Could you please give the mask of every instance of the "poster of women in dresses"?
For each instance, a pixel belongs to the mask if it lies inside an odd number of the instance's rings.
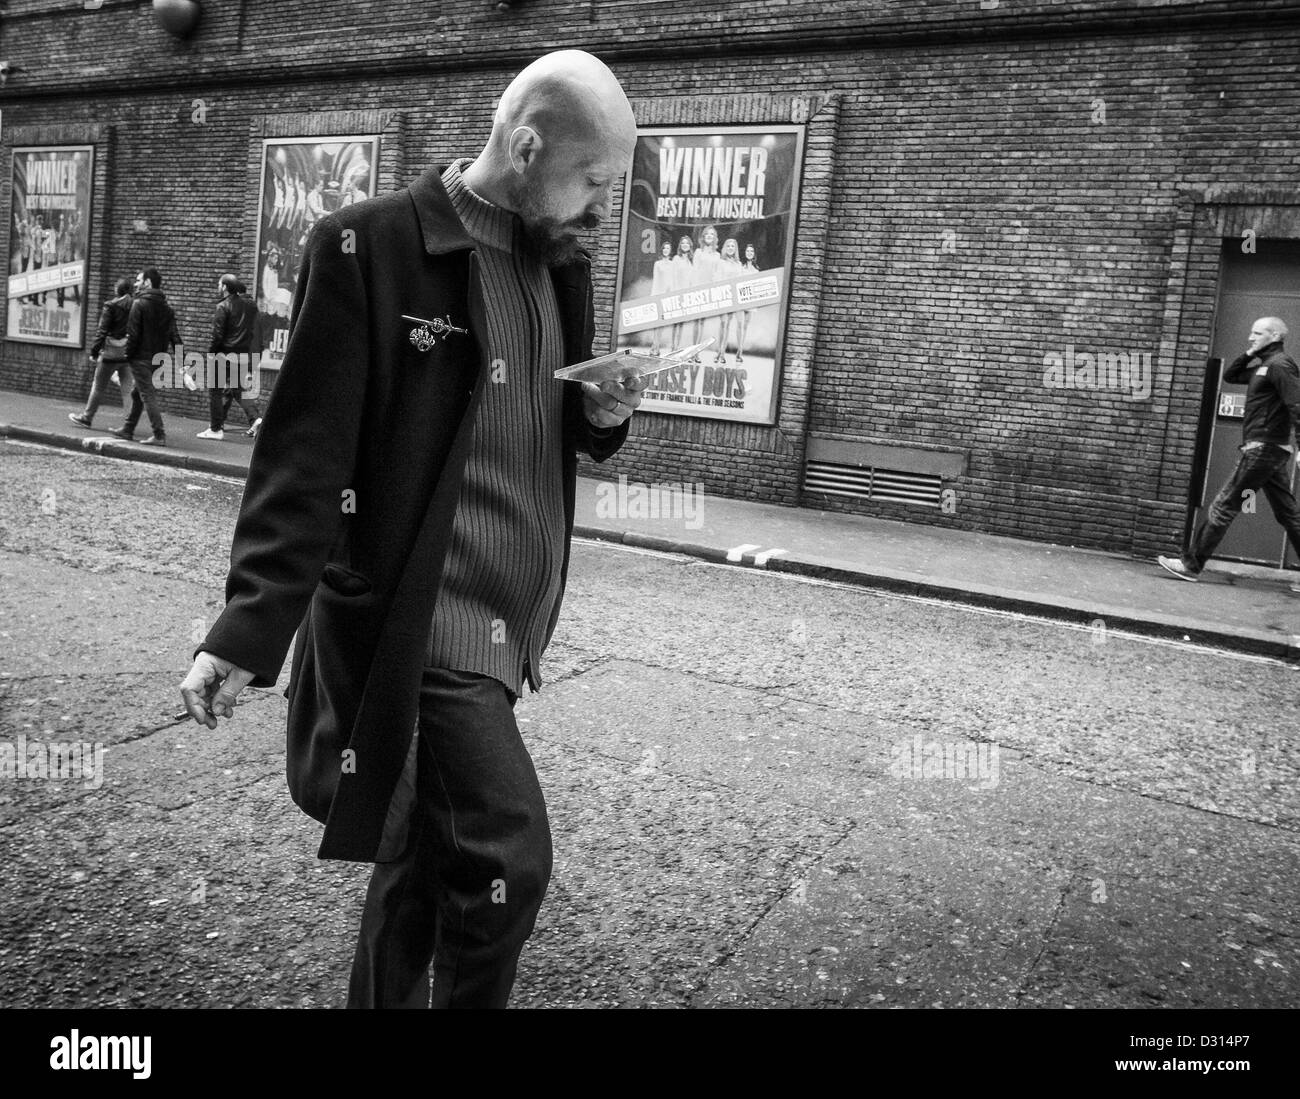
[[[7,339],[65,347],[82,347],[87,270],[86,261],[90,226],[94,153],[92,146],[14,148],[13,161],[9,270],[6,305],[6,335]]]
[[[310,230],[319,219],[345,206],[374,196],[380,142],[377,135],[364,136],[281,138],[264,140],[258,220],[256,275],[252,288],[259,313],[257,328],[261,368],[278,369],[287,345],[289,313],[296,285],[296,277]]]
[[[649,128],[640,130],[625,195],[613,345],[659,355],[706,341],[712,342],[693,356],[656,374],[642,397],[643,410],[767,424],[774,423],[794,239],[804,126],[759,127]]]

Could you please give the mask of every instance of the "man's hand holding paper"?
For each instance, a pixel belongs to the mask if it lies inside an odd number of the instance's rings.
[[[614,380],[607,380],[599,383],[583,382],[585,413],[588,420],[595,426],[601,428],[613,428],[624,422],[640,404],[642,391],[648,386],[651,374]]]
[[[714,342],[711,338],[704,342],[674,351],[665,356],[649,355],[627,349],[600,356],[554,371],[556,379],[580,381],[583,385],[586,417],[594,425],[601,428],[613,428],[624,422],[640,404],[640,394],[648,386],[650,377],[662,370],[686,361]]]

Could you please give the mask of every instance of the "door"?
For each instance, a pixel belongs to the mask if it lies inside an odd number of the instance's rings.
[[[1300,337],[1300,241],[1257,239],[1255,254],[1242,253],[1240,240],[1229,239],[1224,242],[1212,354],[1226,366],[1244,351],[1253,322],[1264,316],[1279,316],[1291,331],[1286,343],[1293,356]],[[1232,473],[1240,453],[1246,386],[1223,383],[1220,376],[1211,432],[1204,490],[1194,521],[1199,524],[1210,501]],[[1243,510],[1222,541],[1214,556],[1274,566],[1300,567],[1264,495],[1260,492],[1253,501],[1254,513]],[[1291,466],[1293,492],[1296,486],[1295,464]]]

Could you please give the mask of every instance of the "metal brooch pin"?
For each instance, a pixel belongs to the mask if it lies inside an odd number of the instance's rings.
[[[468,330],[451,324],[448,314],[447,319],[437,318],[430,320],[402,314],[402,319],[419,325],[410,332],[410,342],[422,352],[428,351],[436,342],[439,336],[445,337],[451,333],[468,334]]]

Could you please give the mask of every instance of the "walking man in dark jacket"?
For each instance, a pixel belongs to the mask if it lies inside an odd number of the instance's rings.
[[[224,422],[232,402],[237,400],[248,418],[250,426],[246,434],[254,437],[261,422],[261,414],[255,399],[245,395],[244,381],[248,379],[256,386],[251,353],[257,310],[254,304],[246,295],[246,287],[232,274],[226,273],[219,279],[218,292],[221,296],[215,312],[211,342],[209,348],[209,387],[210,421],[209,428],[196,434],[198,438],[220,440],[224,438]]]
[[[210,728],[231,715],[242,688],[274,686],[296,629],[288,708],[288,783],[297,803],[325,825],[320,856],[374,862],[353,962],[348,1001],[354,1007],[504,1007],[552,871],[551,836],[542,791],[513,710],[520,693],[541,687],[540,659],[556,625],[567,576],[578,450],[602,461],[622,445],[645,379],[578,384],[553,378],[556,368],[590,358],[594,329],[590,262],[577,237],[611,214],[611,190],[630,166],[637,135],[632,110],[614,75],[590,54],[560,50],[525,68],[501,97],[488,143],[476,158],[429,170],[406,189],[349,205],[315,223],[301,269],[288,346],[252,461],[234,538],[226,608],[209,632],[181,689],[190,716]]]
[[[153,357],[161,353],[175,354],[181,341],[177,329],[174,313],[161,289],[162,278],[157,268],[150,267],[142,270],[137,277],[138,294],[132,304],[128,318],[126,353],[135,388],[130,409],[123,427],[110,433],[134,442],[134,432],[143,408],[147,410],[153,437],[142,441],[146,445],[166,446],[165,429],[152,379]]]
[[[125,341],[131,304],[132,281],[123,277],[115,286],[116,296],[106,301],[102,309],[96,336],[89,351],[90,361],[96,366],[91,389],[85,409],[80,413],[69,413],[69,420],[85,428],[91,428],[93,418],[101,403],[110,378],[116,371],[125,405],[132,387],[125,352]]]
[[[1242,455],[1232,476],[1215,497],[1186,552],[1180,557],[1159,556],[1159,564],[1182,580],[1195,581],[1245,503],[1246,494],[1262,490],[1295,550],[1300,555],[1300,508],[1291,490],[1291,464],[1296,449],[1291,430],[1300,430],[1300,366],[1282,347],[1288,328],[1280,318],[1268,317],[1256,321],[1250,332],[1247,350],[1224,371],[1224,380],[1234,384],[1248,383],[1243,424]]]

